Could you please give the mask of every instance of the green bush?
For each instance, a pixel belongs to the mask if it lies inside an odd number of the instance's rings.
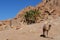
[[[39,14],[41,13],[37,10],[31,10],[27,12],[26,11],[25,18],[25,19],[28,24],[35,23],[36,19],[37,16],[41,16]]]

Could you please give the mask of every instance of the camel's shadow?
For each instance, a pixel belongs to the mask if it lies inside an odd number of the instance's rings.
[[[44,37],[45,39],[46,36],[42,34],[41,36],[40,34],[40,37]]]
[[[46,37],[46,36],[42,34],[42,35],[39,36],[41,37],[46,38],[55,39],[52,37]]]

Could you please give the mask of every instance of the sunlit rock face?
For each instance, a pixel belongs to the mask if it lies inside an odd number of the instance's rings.
[[[60,0],[43,0],[44,3],[50,3],[48,4],[55,6],[53,5],[57,6],[60,6]]]

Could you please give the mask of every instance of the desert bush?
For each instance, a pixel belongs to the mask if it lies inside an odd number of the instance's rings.
[[[24,17],[25,17],[25,19],[27,23],[28,24],[35,23],[38,16],[40,17],[40,12],[37,10],[29,10],[31,11],[27,11]]]

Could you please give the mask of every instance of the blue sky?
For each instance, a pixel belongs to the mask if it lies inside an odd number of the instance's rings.
[[[0,0],[0,20],[5,20],[10,18],[14,18],[17,14],[17,13],[26,7],[30,5],[33,6],[35,6],[43,0]]]

